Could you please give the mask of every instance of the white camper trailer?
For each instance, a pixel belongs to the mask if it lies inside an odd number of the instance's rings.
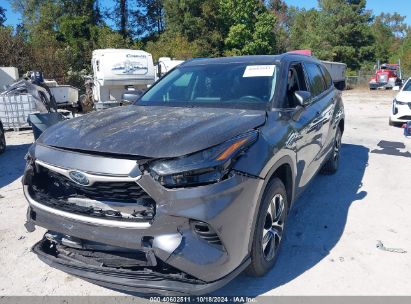
[[[140,50],[118,49],[100,49],[93,51],[92,58],[92,65],[94,77],[93,94],[94,99],[97,104],[97,108],[105,108],[103,107],[98,107],[98,103],[108,103],[115,104],[120,102],[122,94],[131,89],[140,90],[146,90],[148,86],[154,83],[155,79],[155,72],[152,55],[146,52]]]
[[[157,79],[161,78],[163,76],[175,67],[179,65],[185,61],[181,60],[172,59],[169,57],[160,57],[158,61],[158,63],[155,67],[156,71],[156,75]]]

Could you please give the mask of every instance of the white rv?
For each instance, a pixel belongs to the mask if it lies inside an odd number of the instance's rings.
[[[156,71],[156,75],[157,79],[161,78],[163,76],[175,67],[179,65],[185,61],[181,60],[172,59],[169,57],[160,57],[156,66],[155,67]]]
[[[155,82],[155,70],[153,62],[152,55],[146,52],[140,50],[118,49],[99,49],[93,51],[92,58],[92,65],[94,77],[93,86],[93,96],[96,103],[110,103],[115,104],[121,101],[122,94],[131,89],[138,90],[146,90],[148,86]]]

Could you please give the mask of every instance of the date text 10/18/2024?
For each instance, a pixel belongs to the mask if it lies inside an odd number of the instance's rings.
[[[254,298],[238,296],[228,297],[222,296],[224,297],[212,296],[197,296],[193,297],[187,296],[165,296],[163,297],[149,297],[149,301],[153,303],[171,302],[176,303],[188,303],[192,302],[203,303],[241,303],[255,303],[258,301]]]

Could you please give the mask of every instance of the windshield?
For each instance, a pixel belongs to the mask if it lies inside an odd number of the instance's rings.
[[[411,79],[407,81],[402,90],[403,91],[411,91]]]
[[[138,101],[138,105],[190,106],[199,107],[219,107],[260,109],[265,110],[267,106],[274,94],[276,79],[276,65],[248,65],[245,63],[230,63],[228,64],[214,64],[179,67],[168,74],[163,78],[154,86]]]

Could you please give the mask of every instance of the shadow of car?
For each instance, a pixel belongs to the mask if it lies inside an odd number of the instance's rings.
[[[24,157],[28,150],[31,144],[22,144],[18,145],[8,145],[6,151],[0,157],[0,188],[4,187],[13,182],[17,179],[22,176],[24,170],[25,164]]]

